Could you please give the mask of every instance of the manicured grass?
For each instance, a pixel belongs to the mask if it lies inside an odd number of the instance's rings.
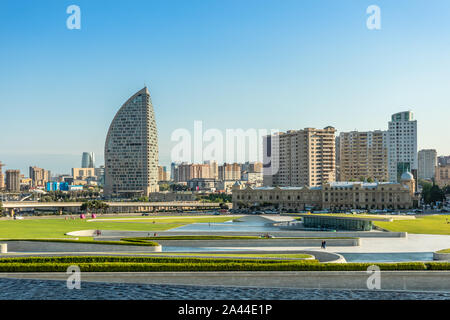
[[[187,224],[201,222],[205,223],[212,222],[224,222],[233,218],[231,217],[196,217],[195,218],[183,219],[185,217],[167,217],[167,219],[155,220],[155,224],[151,221],[145,222],[123,222],[95,221],[89,222],[80,219],[72,220],[66,220],[59,218],[37,219],[26,218],[23,220],[0,220],[0,238],[7,238],[69,238],[72,236],[66,236],[65,233],[73,231],[90,229],[113,230],[136,231],[162,231],[182,226]]]
[[[450,254],[450,247],[449,249],[445,249],[437,251],[437,253],[446,253]]]
[[[69,266],[75,265],[79,266],[82,272],[172,272],[189,271],[193,272],[206,271],[366,271],[373,263],[340,263],[321,264],[314,260],[271,260],[208,258],[139,257],[87,256],[69,256],[65,257],[40,257],[18,258],[6,258],[0,259],[0,272],[65,272]],[[450,270],[450,263],[442,262],[431,263],[413,262],[405,263],[377,263],[381,270]]]
[[[89,240],[85,239],[81,240],[65,239],[1,239],[1,241],[24,241],[47,242],[70,243],[94,244],[107,245],[114,245],[149,246],[159,246],[159,244],[155,242],[151,241],[139,242],[131,242],[122,240],[118,241],[105,241]]]
[[[382,222],[378,221],[374,222],[375,225],[390,231],[399,232],[405,232],[417,234],[435,234],[450,235],[450,222],[450,215],[431,215],[427,216],[424,215],[420,216],[416,216],[416,219],[412,220],[395,220],[391,222]]]

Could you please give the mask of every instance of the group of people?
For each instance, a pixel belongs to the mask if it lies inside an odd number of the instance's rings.
[[[321,244],[321,248],[326,249],[326,242],[324,239]]]

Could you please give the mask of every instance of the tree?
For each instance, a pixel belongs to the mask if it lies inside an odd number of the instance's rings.
[[[430,199],[432,203],[441,202],[445,201],[445,195],[443,191],[437,185],[433,185],[430,190]]]
[[[228,205],[227,205],[224,203],[220,203],[219,207],[222,209],[227,209],[228,210],[229,209]]]
[[[424,203],[427,204],[432,204],[437,202],[441,202],[445,201],[445,189],[440,189],[438,185],[435,185],[428,182],[422,182],[424,181],[420,182],[422,187],[422,198]]]
[[[170,189],[170,185],[167,183],[163,183],[159,184],[159,190],[162,191],[169,191]]]
[[[89,208],[89,203],[87,202],[83,202],[83,203],[80,207],[80,209],[81,211],[85,211],[86,211],[86,213]]]
[[[443,189],[445,195],[450,194],[450,185],[445,186]]]

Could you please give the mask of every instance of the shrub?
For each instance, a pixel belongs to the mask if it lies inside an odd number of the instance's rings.
[[[39,263],[98,263],[114,262],[121,263],[177,263],[181,264],[186,263],[208,263],[212,264],[216,263],[249,262],[247,263],[269,264],[282,262],[284,263],[295,262],[295,260],[257,259],[218,258],[200,257],[195,258],[193,257],[147,257],[125,256],[61,256],[59,257],[31,257],[9,258],[4,258],[0,259],[0,265],[3,263],[26,263],[30,264]],[[318,262],[315,260],[306,260],[309,262]]]
[[[0,259],[0,272],[58,272],[65,271],[68,266],[76,264],[80,267],[81,271],[90,272],[152,272],[205,271],[365,271],[374,263],[336,263],[322,264],[314,260],[269,260],[213,258],[153,257],[131,257],[109,256],[67,256],[63,257],[40,257],[6,258]],[[393,270],[450,270],[450,263],[442,262],[434,263],[408,262],[406,263],[381,263],[377,264],[382,271]]]
[[[427,270],[450,270],[450,262],[427,262],[429,263],[425,263]]]

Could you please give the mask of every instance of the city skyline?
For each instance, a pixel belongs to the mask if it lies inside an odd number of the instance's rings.
[[[105,2],[78,1],[84,17],[81,30],[68,30],[65,25],[66,6],[48,3],[32,11],[23,11],[20,2],[4,2],[0,14],[0,35],[7,49],[0,53],[0,89],[4,131],[0,140],[1,160],[5,165],[4,169],[19,169],[24,173],[31,164],[48,169],[55,173],[68,173],[71,167],[78,167],[81,153],[88,150],[96,154],[98,166],[104,163],[103,146],[108,126],[121,102],[145,84],[151,87],[159,133],[160,165],[170,165],[171,133],[180,127],[193,131],[194,120],[202,120],[205,128],[216,128],[224,132],[227,128],[276,128],[282,131],[309,127],[320,128],[333,125],[338,132],[386,130],[390,116],[398,112],[412,110],[418,122],[418,149],[436,149],[439,155],[450,155],[450,147],[445,140],[450,97],[445,72],[449,64],[446,54],[450,45],[438,40],[449,36],[450,21],[443,16],[450,8],[449,2],[436,2],[434,7],[419,2],[401,1],[395,2],[379,1],[382,17],[382,29],[374,31],[366,28],[366,10],[370,2],[337,4],[327,0],[320,5],[287,1],[282,5],[274,1],[267,1],[263,10],[258,10],[257,2],[197,3],[189,5],[178,3],[176,12],[172,12],[173,7],[162,2],[142,2],[140,6],[117,4],[104,12]],[[144,18],[145,9],[158,19],[130,19],[136,16]],[[112,22],[120,17],[129,23],[117,26]],[[15,22],[13,13],[20,12],[23,19]],[[142,33],[148,37],[145,42],[136,42]],[[132,47],[134,43],[139,43],[139,50],[122,49]],[[37,74],[43,81],[30,81]],[[92,47],[97,41],[102,41],[102,46]],[[92,57],[106,57],[101,62]],[[431,112],[440,117],[430,117]],[[234,9],[238,5],[239,15]]]

